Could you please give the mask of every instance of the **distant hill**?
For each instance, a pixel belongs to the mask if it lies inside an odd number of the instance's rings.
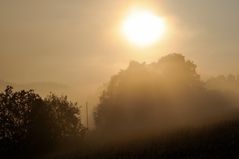
[[[22,84],[14,83],[3,81],[0,80],[0,90],[3,91],[6,87],[8,85],[12,86],[15,90],[23,90],[21,89],[29,90],[31,89],[42,96],[45,96],[51,92],[60,95],[65,94],[70,91],[70,87],[64,84],[57,83],[53,82],[38,82]]]

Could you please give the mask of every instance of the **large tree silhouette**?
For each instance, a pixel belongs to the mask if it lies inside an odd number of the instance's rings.
[[[204,87],[204,82],[201,81],[199,75],[196,71],[196,65],[191,61],[185,59],[185,57],[179,54],[171,54],[162,58],[157,62],[149,64],[134,62],[136,61],[131,62],[126,70],[122,70],[116,75],[112,77],[106,89],[102,93],[98,107],[97,107],[94,115],[97,128],[101,128],[105,130],[116,129],[130,130],[134,129],[138,130],[157,129],[179,125],[195,124],[195,125],[201,122],[211,120],[220,116],[225,112],[225,106],[230,106],[219,92],[209,91]]]
[[[0,93],[0,137],[1,151],[5,152],[12,151],[21,151],[24,149],[40,151],[51,147],[65,139],[73,137],[82,137],[84,134],[84,128],[81,123],[80,116],[80,112],[79,108],[76,103],[68,101],[67,97],[58,97],[53,94],[49,95],[47,98],[43,99],[37,94],[32,91],[34,90],[26,91],[25,90],[14,92],[12,87],[8,86],[4,92]]]
[[[32,110],[36,107],[41,106],[43,101],[40,97],[31,90],[29,91],[25,91],[13,92],[13,91],[12,87],[8,86],[5,91],[4,93],[0,93],[0,120],[1,125],[0,129],[0,133],[1,149],[7,149],[11,148],[22,142],[26,139],[29,132],[31,123],[32,121],[31,116]]]

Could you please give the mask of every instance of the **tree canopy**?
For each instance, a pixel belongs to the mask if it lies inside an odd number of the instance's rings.
[[[44,99],[43,99],[37,94],[32,90],[27,91],[23,90],[14,92],[12,87],[8,86],[7,87],[4,92],[0,93],[0,145],[1,151],[7,151],[20,148],[23,149],[27,147],[29,149],[41,149],[48,148],[53,145],[67,138],[72,137],[83,137],[85,129],[81,123],[80,116],[80,110],[78,105],[68,100],[66,96],[58,97],[52,93]]]
[[[208,91],[205,87],[205,83],[201,80],[199,75],[196,70],[196,66],[192,61],[184,59],[186,58],[179,54],[171,54],[161,58],[158,62],[148,64],[132,61],[129,65],[127,69],[121,71],[112,77],[107,87],[102,93],[98,107],[97,107],[94,115],[97,128],[101,128],[106,130],[115,129],[131,130],[135,128],[138,130],[144,130],[148,128],[157,129],[179,125],[190,124],[197,124],[210,119],[210,120],[224,114],[220,112],[227,112],[225,106],[229,105],[224,97],[218,92]]]

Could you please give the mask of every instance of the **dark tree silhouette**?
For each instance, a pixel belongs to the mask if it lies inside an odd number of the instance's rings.
[[[81,123],[80,112],[79,105],[78,107],[77,103],[73,103],[70,101],[68,101],[67,96],[63,96],[59,97],[53,94],[50,95],[46,97],[44,101],[49,110],[49,114],[51,119],[52,124],[51,122],[50,124],[53,134],[56,139],[60,139],[66,137],[73,137],[80,136],[84,135],[85,131],[85,129]]]
[[[31,90],[29,91],[24,91],[24,90],[17,92],[13,92],[13,91],[12,87],[8,86],[7,87],[4,93],[0,93],[0,121],[1,125],[0,129],[0,133],[1,149],[4,149],[11,148],[11,146],[15,146],[20,143],[26,139],[31,122],[31,117],[30,119],[31,113],[33,108],[39,105],[41,105],[42,101],[40,97]]]
[[[49,95],[47,98],[43,99],[38,95],[33,92],[33,90],[27,91],[18,91],[14,92],[12,87],[8,86],[4,92],[0,94],[0,144],[1,152],[16,151],[22,151],[25,149],[37,151],[41,151],[49,148],[60,142],[65,139],[72,137],[82,137],[84,134],[84,128],[81,123],[80,116],[80,112],[79,108],[76,103],[69,102],[66,96],[58,97],[53,94]]]

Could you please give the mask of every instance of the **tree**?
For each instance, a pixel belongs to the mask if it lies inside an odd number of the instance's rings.
[[[121,71],[112,77],[107,87],[103,92],[100,98],[100,101],[94,114],[96,127],[100,129],[109,130],[113,129],[126,131],[124,130],[132,131],[132,129],[140,130],[155,129],[160,129],[190,124],[194,125],[216,116],[222,112],[217,112],[217,110],[224,110],[219,107],[225,107],[226,105],[223,98],[216,93],[210,92],[205,88],[205,84],[201,80],[199,75],[196,71],[196,65],[191,61],[185,59],[185,57],[179,54],[171,54],[161,58],[158,62],[149,64],[141,63],[133,61],[129,65],[127,69]]]
[[[48,96],[47,96],[44,101],[49,110],[49,113],[52,123],[50,123],[54,137],[58,139],[60,139],[66,137],[73,137],[80,136],[84,135],[86,129],[85,129],[81,123],[80,112],[79,106],[75,103],[72,102],[68,100],[66,96],[57,97],[56,95],[52,94]]]
[[[29,91],[24,91],[24,90],[17,92],[13,92],[13,91],[12,87],[8,86],[7,87],[4,93],[0,93],[0,124],[1,122],[0,131],[1,148],[8,147],[12,145],[17,144],[24,140],[26,138],[30,123],[31,123],[30,118],[29,118],[32,111],[32,107],[41,103],[41,98],[31,90]]]
[[[13,149],[17,148],[18,150],[26,148],[31,149],[38,149],[40,150],[46,148],[46,149],[63,140],[70,137],[83,137],[85,129],[81,123],[80,116],[80,112],[79,108],[76,103],[72,103],[71,101],[68,101],[67,97],[58,97],[53,94],[49,95],[47,98],[43,99],[37,94],[35,94],[33,90],[27,91],[23,90],[14,92],[12,87],[7,86],[6,90],[0,94],[0,137],[1,151],[15,150]]]

